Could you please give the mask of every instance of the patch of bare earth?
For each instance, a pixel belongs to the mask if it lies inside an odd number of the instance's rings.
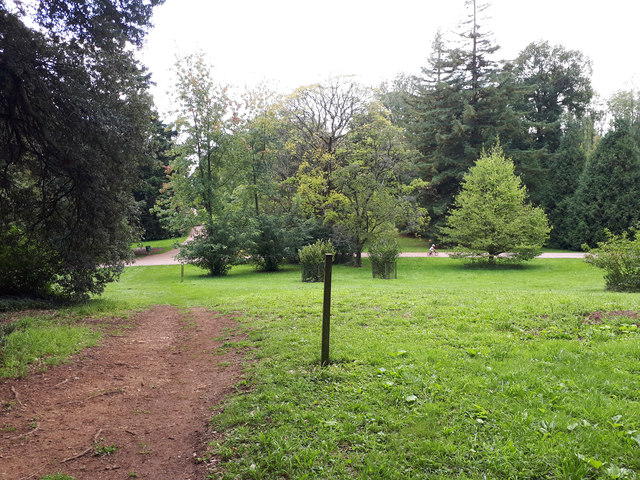
[[[624,310],[626,311],[611,311],[609,312],[597,311],[585,316],[582,323],[593,324],[601,324],[604,319],[615,317],[624,317],[628,318],[632,320],[640,320],[640,311]]]
[[[207,423],[214,406],[218,405],[240,379],[245,354],[237,349],[221,349],[220,336],[230,337],[229,341],[240,340],[235,318],[199,309],[184,312],[172,307],[159,306],[137,315],[132,329],[126,330],[124,336],[105,336],[101,346],[87,349],[67,363],[19,380],[0,381],[0,480],[37,479],[44,475],[61,472],[80,480],[113,479],[195,480],[206,478],[207,467],[197,461],[208,440]]]

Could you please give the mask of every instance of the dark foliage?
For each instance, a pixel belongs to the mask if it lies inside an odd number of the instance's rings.
[[[126,42],[139,43],[150,16],[150,4],[140,1],[118,2],[71,2],[41,1],[37,16],[29,18],[23,10],[10,11],[4,4],[0,4],[0,233],[0,291],[5,294],[53,294],[75,299],[84,299],[90,294],[100,293],[106,283],[117,278],[130,254],[129,243],[135,238],[137,209],[131,193],[138,179],[138,169],[147,157],[151,109],[147,93],[148,77],[134,59]]]

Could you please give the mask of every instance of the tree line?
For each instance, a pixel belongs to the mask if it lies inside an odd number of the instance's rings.
[[[639,95],[636,91],[617,92],[604,109],[595,106],[589,59],[580,52],[542,41],[529,44],[513,61],[498,61],[498,47],[482,26],[483,6],[468,1],[469,17],[449,39],[439,32],[420,76],[403,75],[376,88],[367,88],[349,77],[335,78],[282,95],[261,86],[243,93],[215,81],[215,72],[198,53],[182,57],[176,66],[175,119],[170,124],[157,117],[148,90],[151,76],[134,57],[131,46],[140,45],[153,9],[162,0],[117,2],[46,0],[36,6],[0,4],[1,149],[0,164],[0,291],[11,294],[40,293],[84,299],[118,276],[133,239],[154,239],[204,224],[203,234],[180,253],[186,261],[208,258],[207,270],[222,275],[237,258],[252,258],[260,268],[271,270],[296,257],[299,248],[318,239],[331,240],[339,257],[359,263],[365,244],[398,231],[441,242],[446,221],[464,177],[485,150],[499,144],[505,156],[512,159],[534,207],[545,211],[551,225],[550,246],[576,249],[603,240],[604,228],[618,234],[638,221],[640,209]]]

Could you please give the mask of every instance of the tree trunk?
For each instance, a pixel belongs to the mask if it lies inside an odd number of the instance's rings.
[[[357,252],[356,250],[355,265],[357,267],[361,267],[362,265],[362,248],[358,248]]]

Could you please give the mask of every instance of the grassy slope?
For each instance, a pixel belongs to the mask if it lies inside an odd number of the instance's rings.
[[[291,267],[278,274],[256,274],[248,267],[236,267],[227,278],[212,279],[187,266],[185,282],[181,284],[179,266],[128,268],[121,282],[109,287],[105,296],[86,309],[110,312],[160,303],[200,305],[222,310],[244,312],[260,362],[252,369],[252,392],[231,399],[225,413],[213,419],[214,426],[232,431],[226,443],[211,448],[222,456],[228,478],[433,478],[631,478],[624,468],[640,473],[640,394],[638,333],[626,318],[612,318],[597,326],[583,323],[584,314],[600,310],[638,309],[640,294],[604,293],[601,273],[578,260],[535,260],[525,269],[489,271],[462,269],[454,260],[438,259],[400,259],[398,281],[371,280],[369,268],[334,267],[331,353],[335,364],[325,369],[318,368],[322,285],[301,283],[299,269]]]

